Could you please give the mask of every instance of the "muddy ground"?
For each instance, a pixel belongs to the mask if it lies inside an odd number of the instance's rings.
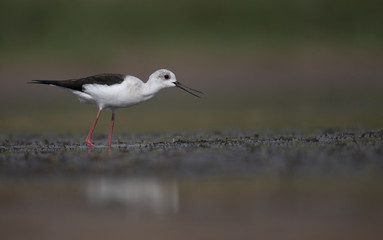
[[[377,239],[383,236],[381,225],[383,218],[383,130],[340,130],[326,129],[307,133],[300,131],[271,131],[255,132],[223,131],[180,133],[121,135],[115,138],[111,149],[105,148],[106,136],[94,136],[95,148],[89,150],[83,142],[84,136],[3,136],[0,141],[0,233],[3,239],[153,239],[253,239],[257,237],[273,239]]]
[[[223,174],[240,175],[275,174],[285,176],[296,176],[359,175],[382,171],[383,163],[383,131],[339,131],[328,129],[309,134],[301,134],[291,131],[280,134],[273,132],[221,132],[217,131],[210,133],[184,133],[119,136],[109,150],[105,145],[107,136],[98,136],[94,139],[96,147],[92,149],[88,148],[81,137],[66,136],[38,137],[31,136],[25,137],[3,137],[0,141],[0,158],[1,168],[0,173],[3,178],[8,178],[32,176],[81,176],[103,174],[112,176],[130,174],[186,176],[191,175],[201,176],[215,174]]]

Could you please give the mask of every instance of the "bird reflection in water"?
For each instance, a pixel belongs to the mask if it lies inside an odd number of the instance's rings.
[[[120,178],[114,179],[103,178],[89,181],[86,185],[86,194],[89,202],[93,205],[103,207],[112,207],[119,206],[125,208],[129,214],[154,214],[158,215],[165,214],[173,214],[178,212],[179,206],[179,200],[178,185],[176,181],[165,180],[161,180],[153,178]]]

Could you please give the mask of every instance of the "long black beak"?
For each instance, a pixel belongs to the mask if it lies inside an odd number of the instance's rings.
[[[200,91],[186,86],[177,81],[173,83],[175,84],[175,86],[183,90],[196,97],[200,97],[198,98],[202,97],[196,94],[202,94],[204,93]]]

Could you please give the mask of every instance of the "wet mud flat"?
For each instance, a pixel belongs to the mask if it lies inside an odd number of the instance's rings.
[[[0,143],[0,238],[5,239],[88,239],[124,239],[128,238],[149,239],[253,239],[257,237],[273,239],[277,238],[294,239],[300,238],[317,239],[376,239],[382,237],[381,223],[383,219],[383,130],[359,130],[343,131],[328,129],[308,133],[296,131],[265,131],[261,132],[221,131],[182,133],[119,135],[110,149],[101,144],[106,143],[106,136],[97,136],[94,140],[96,147],[90,150],[83,142],[83,136],[60,136],[38,137],[34,136],[2,137]]]
[[[251,174],[273,174],[287,176],[343,175],[348,176],[378,172],[382,171],[383,143],[383,131],[346,131],[325,130],[312,134],[297,134],[292,131],[282,134],[274,132],[238,132],[184,133],[120,136],[110,149],[101,144],[106,143],[106,136],[99,136],[95,140],[96,148],[88,148],[80,136],[22,137],[3,137],[0,141],[0,173],[2,177],[29,176],[77,175],[82,176],[98,174],[115,176],[129,174],[135,175],[148,174],[180,176],[194,175],[198,176],[216,174],[230,174],[234,175]]]

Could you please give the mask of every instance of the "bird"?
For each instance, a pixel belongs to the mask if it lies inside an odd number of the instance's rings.
[[[60,87],[68,90],[78,97],[80,102],[90,104],[95,104],[98,108],[97,115],[85,140],[88,147],[95,147],[91,140],[92,135],[100,115],[104,109],[110,110],[112,113],[107,145],[110,149],[112,138],[116,110],[120,108],[126,108],[148,100],[152,98],[161,90],[166,88],[175,87],[179,88],[196,97],[200,97],[203,92],[186,86],[177,81],[175,74],[169,70],[165,69],[159,69],[150,75],[146,83],[136,77],[130,75],[109,73],[99,74],[82,78],[63,80],[32,80],[27,83],[39,84],[43,84]]]

